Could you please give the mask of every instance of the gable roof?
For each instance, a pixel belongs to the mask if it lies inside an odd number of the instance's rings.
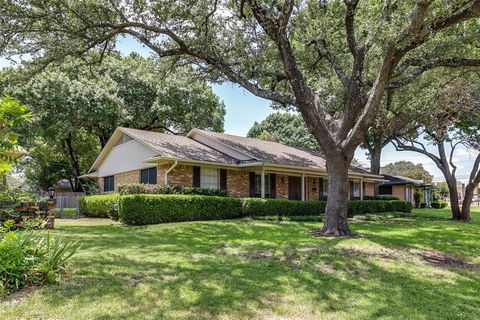
[[[191,138],[195,132],[220,142],[229,147],[251,156],[252,160],[256,160],[265,163],[270,164],[292,166],[326,170],[326,161],[324,158],[317,154],[285,145],[280,143],[251,138],[242,137],[233,135],[208,131],[196,129],[193,129],[187,136]]]
[[[147,147],[157,155],[144,161],[151,162],[162,159],[171,160],[180,160],[238,166],[266,165],[302,168],[315,170],[326,171],[326,160],[320,155],[315,153],[274,142],[196,129],[192,129],[187,136],[182,136],[128,128],[118,127],[101,152],[89,171],[91,173],[98,169],[103,160],[124,134]],[[351,165],[349,173],[359,175],[370,176],[378,179],[380,177],[371,174],[367,171]]]
[[[382,175],[385,179],[385,181],[383,185],[408,185],[421,186],[425,186],[430,185],[425,183],[424,184],[423,180],[419,180],[406,177],[402,176],[395,176],[386,174],[382,174]]]

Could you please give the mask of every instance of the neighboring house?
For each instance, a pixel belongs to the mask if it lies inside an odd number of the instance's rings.
[[[432,185],[425,183],[421,180],[413,179],[401,176],[394,176],[386,174],[381,174],[384,178],[385,182],[379,186],[379,196],[392,196],[397,197],[401,200],[409,201],[413,203],[414,201],[414,194],[416,191],[420,191],[423,193],[423,197],[422,202],[427,203],[427,206],[430,206],[431,200],[431,191]]]
[[[273,142],[195,129],[191,130],[187,136],[181,136],[124,128],[117,128],[85,177],[97,179],[102,193],[115,192],[119,185],[135,183],[164,184],[176,186],[190,186],[208,188],[226,189],[232,196],[245,197],[279,198],[301,200],[312,200],[325,199],[328,195],[328,188],[325,159],[316,154]],[[374,175],[360,168],[353,167],[349,170],[351,199],[362,199],[364,195],[373,195],[375,186],[382,182],[382,177]]]

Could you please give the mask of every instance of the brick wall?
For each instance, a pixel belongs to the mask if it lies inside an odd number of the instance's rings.
[[[398,197],[401,200],[405,200],[405,186],[403,185],[393,185],[392,188],[392,196]]]
[[[313,177],[307,177],[307,200],[319,200],[319,178]]]
[[[364,196],[374,196],[375,194],[375,183],[369,182],[365,182],[364,185]]]
[[[129,171],[117,174],[115,174],[114,179],[114,183],[115,191],[117,191],[119,185],[138,183],[140,182],[140,171],[138,170],[132,170],[134,171]],[[103,178],[102,180],[102,185],[103,183]]]
[[[227,190],[232,196],[237,197],[249,197],[249,172],[244,171],[232,170],[227,170]]]
[[[283,199],[288,199],[289,194],[288,189],[288,175],[278,174],[277,172],[276,181],[276,198]],[[282,182],[282,177],[284,178],[283,180]]]
[[[168,184],[172,186],[182,186],[191,187],[193,184],[193,166],[185,165],[177,165],[174,170],[171,171],[168,175]]]

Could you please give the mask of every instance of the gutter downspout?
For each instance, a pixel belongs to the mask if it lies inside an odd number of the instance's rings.
[[[178,160],[175,160],[175,161],[171,167],[165,172],[164,177],[164,185],[168,185],[168,174],[177,166],[178,162]]]

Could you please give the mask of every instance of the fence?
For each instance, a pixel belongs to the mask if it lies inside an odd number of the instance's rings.
[[[86,194],[83,192],[66,192],[60,194],[56,196],[57,204],[57,214],[59,218],[66,218],[64,217],[74,218],[72,217],[79,218],[79,208],[78,199]]]

